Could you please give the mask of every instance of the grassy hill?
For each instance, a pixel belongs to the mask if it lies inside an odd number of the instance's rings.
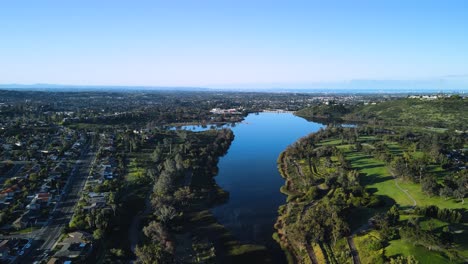
[[[342,118],[352,120],[370,120],[374,119],[397,125],[407,125],[428,126],[440,128],[450,128],[463,130],[467,130],[468,118],[468,99],[464,99],[459,97],[453,97],[449,98],[444,98],[433,100],[409,99],[402,99],[378,103],[374,105],[364,105],[356,107],[352,112]]]
[[[441,98],[433,100],[417,99],[406,98],[382,102],[374,104],[352,106],[336,105],[322,105],[314,106],[302,109],[296,112],[296,115],[310,120],[323,121],[321,120],[334,121],[365,122],[380,122],[387,125],[402,126],[416,126],[453,129],[462,130],[468,130],[468,99],[455,96],[448,98]]]
[[[298,116],[311,120],[340,120],[345,115],[351,113],[351,106],[337,105],[331,104],[333,105],[317,105],[299,110],[295,114]]]

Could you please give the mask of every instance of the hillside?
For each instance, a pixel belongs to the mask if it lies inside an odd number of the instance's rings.
[[[344,115],[351,113],[352,108],[350,106],[346,106],[337,104],[333,104],[327,105],[317,105],[305,108],[298,111],[295,114],[306,119],[311,120],[331,121],[335,120],[337,121],[341,120]]]
[[[413,99],[407,98],[381,102],[374,104],[352,106],[334,105],[323,105],[308,107],[296,112],[296,115],[311,120],[321,121],[325,120],[330,121],[369,122],[378,122],[394,126],[417,126],[463,130],[468,130],[468,117],[466,114],[468,111],[468,99],[455,96],[448,98],[441,98],[433,100]]]
[[[374,105],[365,105],[357,107],[349,114],[343,117],[345,120],[370,120],[375,118],[386,123],[398,125],[414,125],[456,129],[463,130],[467,130],[468,118],[466,114],[468,111],[468,99],[457,97],[451,97],[432,100],[410,99],[402,99],[378,103]]]

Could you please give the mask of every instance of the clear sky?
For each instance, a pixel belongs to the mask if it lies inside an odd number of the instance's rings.
[[[77,1],[59,0],[5,1],[0,1],[0,83],[48,83],[94,85],[144,85],[161,86],[248,87],[278,85],[293,87],[300,84],[357,80],[411,80],[468,79],[468,1],[433,0],[341,0],[306,1],[204,0],[185,1],[179,0],[155,1],[81,0]]]

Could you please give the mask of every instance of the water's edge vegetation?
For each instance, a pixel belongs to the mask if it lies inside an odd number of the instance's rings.
[[[466,99],[454,97],[430,102],[414,99],[401,99],[368,106],[324,105],[305,108],[295,114],[310,120],[333,122],[326,129],[301,138],[281,153],[278,159],[278,169],[285,182],[280,191],[287,196],[287,203],[279,207],[274,238],[286,252],[289,263],[462,263],[468,260],[467,221],[467,205],[463,202],[468,188],[468,174],[462,158],[458,158],[466,148]],[[359,126],[351,127],[340,127],[337,123],[360,121]],[[433,116],[444,108],[447,118]],[[407,120],[411,117],[420,119],[416,121]],[[399,115],[402,111],[408,115]]]

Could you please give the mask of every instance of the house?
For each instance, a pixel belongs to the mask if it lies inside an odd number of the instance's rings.
[[[49,206],[52,200],[52,194],[51,194],[48,192],[41,192],[37,194],[36,194],[29,204],[26,207],[26,209],[31,210],[38,210],[42,207],[47,206]]]
[[[97,193],[91,192],[87,195],[89,196],[89,203],[90,205],[83,207],[83,210],[88,211],[86,210],[91,210],[97,208],[103,208],[107,207],[107,199],[108,193]]]
[[[112,166],[107,164],[103,165],[102,164],[102,168],[100,173],[102,178],[107,179],[112,179],[114,178]]]
[[[1,191],[0,193],[0,197],[14,197],[15,195],[16,194],[20,192],[20,187],[16,184],[12,186]]]
[[[80,231],[76,231],[68,234],[68,236],[61,242],[57,245],[62,248],[54,255],[55,258],[66,259],[79,259],[84,260],[91,252],[93,247],[92,242],[92,236],[88,233]]]
[[[43,193],[38,193],[35,198],[36,202],[38,202],[42,204],[50,205],[50,203],[52,199],[52,195],[48,192],[41,192]]]
[[[36,202],[36,201],[34,198],[26,207],[26,209],[31,210],[39,210],[41,207],[40,203]]]

